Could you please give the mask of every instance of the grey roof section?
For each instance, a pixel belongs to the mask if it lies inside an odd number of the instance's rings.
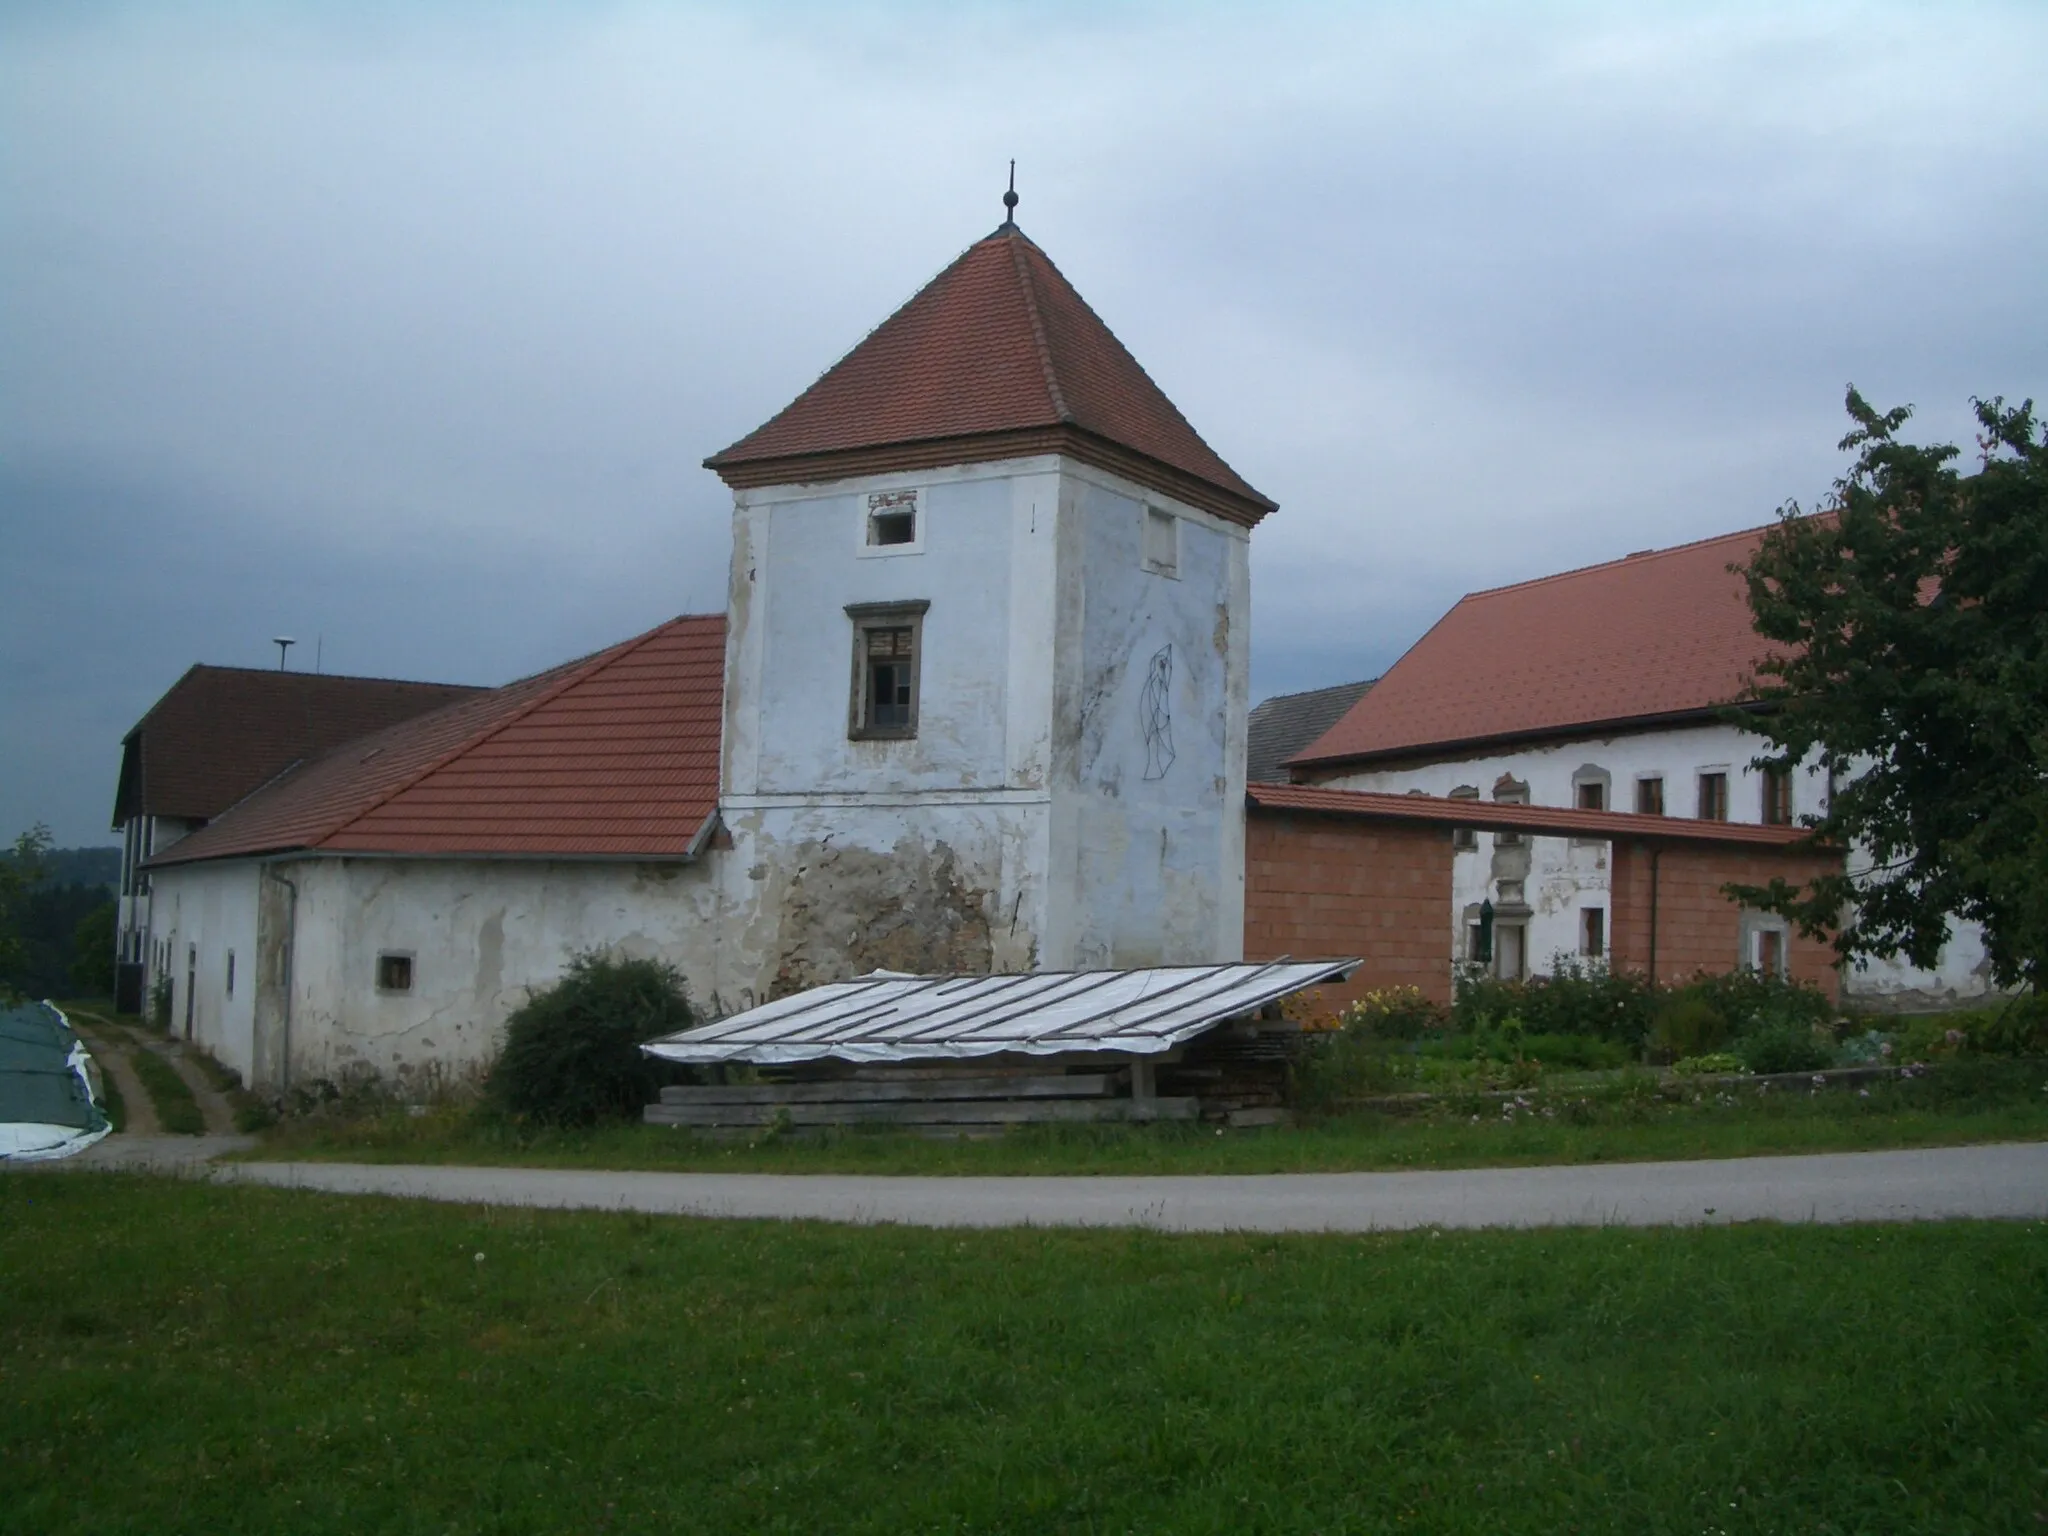
[[[1373,686],[1377,678],[1319,689],[1272,697],[1255,706],[1248,718],[1247,780],[1253,782],[1288,782],[1287,761],[1313,744],[1342,718]]]
[[[1042,1055],[1089,1051],[1154,1056],[1209,1028],[1317,983],[1351,974],[1360,961],[1344,959],[986,976],[910,976],[880,972],[848,982],[829,984],[645,1044],[647,1054],[686,1064],[789,1064],[833,1058],[856,1063],[970,1058],[1005,1053]]]

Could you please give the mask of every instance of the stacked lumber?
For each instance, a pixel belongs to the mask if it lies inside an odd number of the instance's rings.
[[[867,1068],[835,1076],[812,1075],[783,1081],[669,1086],[643,1113],[647,1123],[717,1130],[789,1127],[891,1126],[942,1133],[995,1131],[1011,1125],[1042,1123],[1094,1123],[1195,1119],[1201,1108],[1195,1097],[1132,1096],[1132,1072],[1127,1068],[1054,1072],[992,1069],[988,1064],[963,1064],[950,1070],[925,1064],[906,1068]]]

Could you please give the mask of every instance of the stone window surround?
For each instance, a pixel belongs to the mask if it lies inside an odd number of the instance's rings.
[[[849,701],[848,738],[852,740],[914,740],[918,731],[923,653],[922,625],[930,604],[925,598],[883,602],[846,604],[845,611],[852,625],[852,670]],[[875,629],[910,629],[910,687],[909,720],[906,725],[876,726],[869,723],[869,673],[866,635]]]

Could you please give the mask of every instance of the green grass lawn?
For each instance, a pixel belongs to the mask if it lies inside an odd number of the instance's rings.
[[[1988,1224],[1270,1238],[1031,1230],[966,1233],[484,1210],[65,1172],[0,1177],[0,1529],[41,1533],[819,1531],[2005,1532],[2048,1520],[2048,1227]]]
[[[1198,1126],[1030,1128],[994,1138],[937,1140],[879,1131],[721,1143],[669,1128],[634,1125],[562,1133],[507,1126],[455,1109],[299,1120],[270,1131],[256,1157],[721,1171],[966,1174],[1127,1173],[1252,1173],[1460,1167],[1715,1157],[2048,1139],[2048,1061],[1983,1060],[1951,1064],[1917,1079],[1828,1092],[1687,1089],[1671,1100],[1647,1077],[1526,1095],[1526,1106],[1455,1097],[1424,1115],[1337,1114],[1296,1127],[1224,1132]]]

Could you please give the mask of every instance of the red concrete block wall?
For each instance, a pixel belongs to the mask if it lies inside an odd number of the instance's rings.
[[[1349,983],[1323,988],[1324,1001],[1338,1005],[1372,989],[1412,985],[1439,1004],[1451,1002],[1453,945],[1452,850],[1449,828],[1355,821],[1255,810],[1246,819],[1245,959],[1362,957],[1363,963]]]
[[[1721,888],[1730,883],[1765,885],[1776,875],[1799,885],[1823,871],[1840,870],[1840,854],[1667,844],[1656,861],[1656,978],[1668,984],[1682,984],[1700,972],[1721,973],[1735,969],[1741,961],[1741,911]],[[1612,861],[1612,963],[1619,969],[1650,969],[1652,849],[1645,844],[1615,843]],[[1831,946],[1793,933],[1788,937],[1787,970],[1793,979],[1818,985],[1831,998],[1838,997],[1839,975]]]

